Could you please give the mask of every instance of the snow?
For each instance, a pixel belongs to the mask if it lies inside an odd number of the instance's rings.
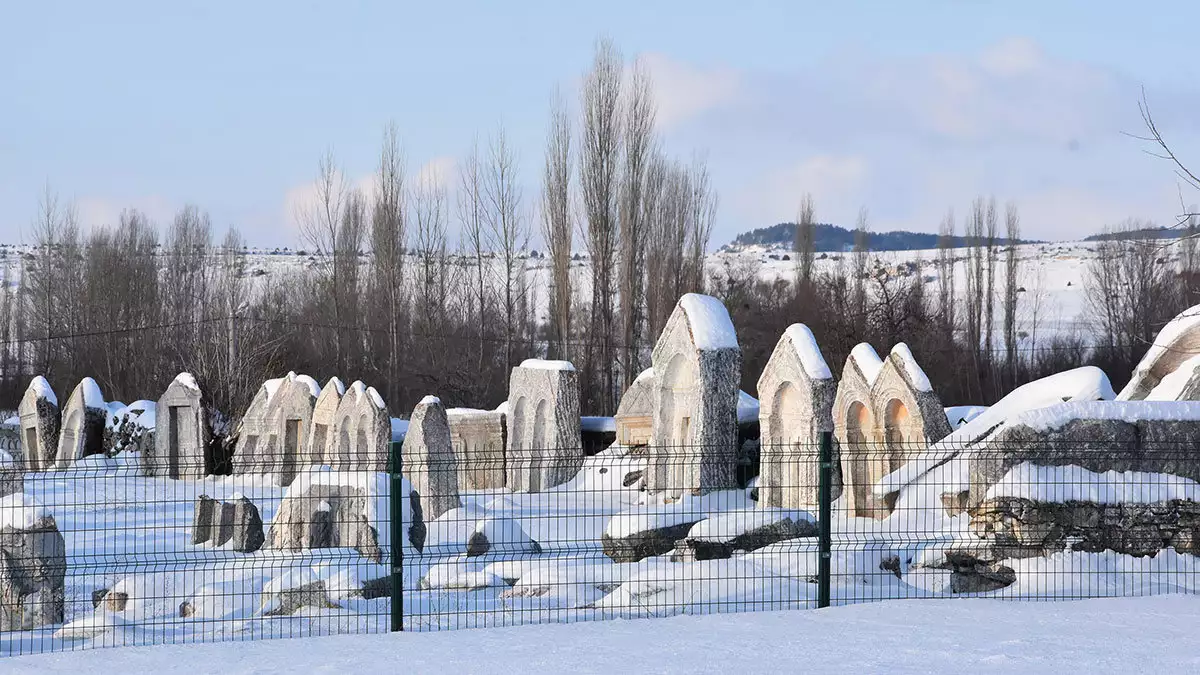
[[[744,391],[739,391],[739,395],[737,405],[737,415],[739,423],[752,422],[758,420],[760,409],[760,401]]]
[[[426,395],[420,400],[419,405],[441,405],[441,400],[436,396],[430,395]]]
[[[483,630],[317,637],[298,639],[124,648],[98,655],[87,650],[6,658],[4,670],[15,675],[38,675],[92,673],[177,672],[184,663],[190,675],[226,675],[303,670],[318,672],[373,672],[403,656],[404,669],[419,672],[511,673],[516,669],[532,672],[605,673],[618,663],[633,663],[640,672],[727,672],[732,669],[778,672],[962,673],[965,663],[982,672],[1188,672],[1200,659],[1200,645],[1193,628],[1200,619],[1200,599],[1182,594],[1058,603],[1022,603],[976,599],[855,605],[819,611],[765,612],[746,615],[725,614]]]
[[[294,372],[290,372],[285,378],[276,378],[265,381],[262,386],[266,393],[267,394],[265,403],[268,405],[284,382],[296,377]]]
[[[294,381],[302,383],[308,386],[311,395],[315,398],[319,396],[321,388],[315,379],[310,376],[301,374],[294,377]]]
[[[891,351],[891,355],[896,356],[900,361],[904,369],[905,374],[912,385],[917,391],[926,392],[932,391],[932,386],[927,376],[916,360],[908,346],[902,342],[895,345]]]
[[[728,490],[709,493],[701,496],[686,494],[673,503],[639,506],[619,513],[612,517],[604,531],[611,538],[622,538],[639,532],[663,528],[701,520],[713,514],[725,511],[754,508],[755,505],[743,491]]]
[[[181,372],[174,378],[174,382],[179,384],[184,387],[194,391],[199,392],[200,388],[193,374],[186,372]]]
[[[832,374],[821,352],[814,336],[810,329],[805,324],[797,323],[788,327],[785,332],[795,350],[807,375],[813,380],[823,380],[832,379]]]
[[[1189,358],[1179,365],[1179,367],[1169,373],[1160,380],[1159,384],[1154,387],[1145,398],[1145,400],[1170,401],[1178,400],[1184,389],[1191,379],[1194,370],[1200,366],[1200,354]]]
[[[813,522],[814,518],[811,514],[801,511],[770,508],[753,508],[751,509],[737,509],[707,518],[695,524],[688,532],[688,538],[709,542],[726,542],[749,531],[787,520]]]
[[[945,408],[947,418],[951,426],[952,430],[956,430],[987,410],[988,406],[963,405],[965,406],[951,406]]]
[[[1070,501],[1092,502],[1102,504],[1138,503],[1145,504],[1175,500],[1200,501],[1200,485],[1193,480],[1169,474],[1128,471],[1093,472],[1078,466],[1041,466],[1026,462],[1014,467],[986,491],[987,498],[1012,497],[1045,502],[1064,503]]]
[[[37,521],[51,515],[47,509],[33,497],[25,493],[15,493],[0,499],[0,528],[29,529],[33,528]]]
[[[30,387],[34,392],[36,397],[41,398],[45,398],[56,406],[58,405],[58,400],[52,388],[44,377],[39,375],[34,377],[30,383]]]
[[[1021,414],[1042,408],[1059,405],[1066,401],[1080,401],[1087,402],[1112,399],[1114,395],[1108,379],[1102,370],[1093,366],[1087,366],[1055,374],[1018,387],[996,403],[981,412],[930,448],[922,456],[907,463],[899,469],[887,475],[876,484],[873,493],[880,496],[892,493],[909,484],[965,449],[972,447],[993,435],[1004,426],[1016,423]],[[950,492],[958,486],[948,484],[941,487]],[[955,475],[961,474],[962,470],[954,470]]]
[[[339,396],[344,395],[346,390],[345,385],[338,377],[334,376],[330,378],[329,382],[333,383],[336,390]]]
[[[382,397],[374,387],[367,387],[366,393],[375,407],[380,410],[387,410],[387,407]]]
[[[694,344],[698,350],[739,349],[736,333],[727,309],[721,301],[711,296],[694,293],[687,293],[680,298],[679,303],[687,317]]]
[[[1121,400],[1126,400],[1132,393],[1132,389],[1139,378],[1150,370],[1158,359],[1169,350],[1172,349],[1173,343],[1189,331],[1200,328],[1200,305],[1189,308],[1169,321],[1158,334],[1135,369],[1129,384],[1117,397]]]
[[[1023,424],[1036,431],[1048,431],[1061,428],[1070,422],[1078,419],[1117,420],[1129,423],[1144,421],[1200,421],[1200,402],[1152,401],[1092,401],[1088,402],[1070,402],[1024,412],[1017,416],[1010,424]]]
[[[589,432],[616,432],[616,427],[615,419],[611,417],[589,416],[583,416],[581,419],[581,430]]]
[[[654,378],[654,371],[653,366],[644,370],[638,374],[634,381],[635,384],[647,380]]]
[[[530,359],[525,359],[519,366],[525,368],[560,371],[576,371],[575,367],[571,362],[562,360]]]
[[[872,346],[867,343],[860,343],[851,350],[850,357],[857,365],[865,378],[868,384],[874,384],[881,370],[883,365],[882,361]]]
[[[93,378],[89,377],[84,377],[81,381],[80,385],[85,406],[91,408],[106,408],[105,401],[99,386]]]
[[[156,402],[147,400],[139,400],[128,404],[118,406],[114,409],[110,408],[109,419],[113,428],[128,416],[131,422],[144,429],[154,429],[156,422]]]

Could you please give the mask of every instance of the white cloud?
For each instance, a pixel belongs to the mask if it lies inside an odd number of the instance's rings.
[[[650,73],[657,110],[657,121],[660,127],[669,128],[710,110],[717,108],[737,99],[742,91],[741,75],[733,69],[725,67],[703,68],[675,60],[661,53],[648,53],[639,57]]]
[[[862,190],[869,174],[867,162],[860,156],[816,155],[809,157],[798,163],[767,171],[736,197],[739,210],[756,214],[752,219],[765,225],[794,218],[804,194],[811,194],[818,209],[817,220],[824,222],[852,222],[864,196]]]
[[[124,199],[108,197],[89,196],[78,199],[76,203],[80,226],[84,229],[102,226],[117,226],[122,211],[128,209],[137,209],[153,223],[162,228],[170,223],[179,207],[166,197],[152,195]]]
[[[454,174],[457,164],[456,158],[449,156],[440,156],[429,160],[418,170],[416,177],[419,184],[431,182],[448,190],[454,189]]]

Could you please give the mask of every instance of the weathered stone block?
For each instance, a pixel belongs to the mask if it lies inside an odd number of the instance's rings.
[[[404,475],[408,477],[422,504],[422,511],[428,519],[435,520],[446,512],[461,506],[458,491],[458,470],[446,412],[438,398],[427,395],[414,409],[403,444],[402,454]]]

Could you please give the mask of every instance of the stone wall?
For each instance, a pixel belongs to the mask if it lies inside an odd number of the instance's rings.
[[[446,411],[458,469],[458,482],[460,490],[473,490],[502,488],[506,486],[505,460],[506,432],[506,421],[503,411],[495,411],[464,409],[451,409]]]

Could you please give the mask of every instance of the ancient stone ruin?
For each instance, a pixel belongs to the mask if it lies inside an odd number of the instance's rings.
[[[760,410],[760,454],[759,505],[764,507],[813,508],[818,507],[820,433],[833,431],[833,409],[837,386],[810,330],[804,324],[793,324],[784,333],[768,361],[758,382]],[[830,498],[835,499],[841,495],[841,473],[835,456]]]
[[[334,420],[332,447],[326,454],[326,463],[336,469],[350,471],[386,471],[391,438],[391,423],[387,408],[382,398],[373,387],[368,387],[360,381],[355,381],[341,398]]]
[[[307,435],[320,389],[316,382],[310,377],[289,372],[287,376],[264,383],[242,419],[242,429],[234,459],[234,472],[238,474],[271,474],[278,485],[288,485],[307,460],[305,449]]]
[[[345,393],[345,387],[338,377],[331,377],[321,390],[313,407],[311,419],[311,431],[305,435],[304,444],[307,465],[331,464],[333,455],[331,450],[334,446],[334,436],[332,432],[335,424],[337,413],[342,397]]]
[[[247,498],[241,495],[234,495],[231,501],[219,501],[202,494],[196,501],[192,532],[192,545],[206,544],[213,547],[221,547],[231,542],[230,548],[236,552],[251,553],[260,549],[265,541],[263,522],[258,508]]]
[[[892,511],[896,494],[876,495],[873,488],[881,479],[922,454],[929,445],[938,441],[950,433],[950,425],[940,401],[907,346],[902,343],[895,346],[886,360],[881,360],[870,345],[863,343],[854,348],[844,367],[833,409],[835,434],[841,458],[845,508],[854,516],[884,518]]]
[[[18,409],[20,424],[20,442],[22,451],[23,469],[27,471],[43,471],[53,466],[57,449],[60,419],[57,397],[44,377],[38,375],[31,382],[20,402]]]
[[[443,514],[462,505],[458,493],[458,472],[446,412],[439,398],[427,396],[418,403],[412,414],[402,448],[403,472],[408,478],[419,500],[424,517],[434,521]]]
[[[1190,308],[1179,314],[1161,330],[1135,369],[1130,381],[1117,396],[1117,400],[1200,400],[1200,305]]]
[[[52,516],[39,504],[23,492],[0,498],[0,513],[4,513],[4,520],[0,525],[0,631],[28,630],[42,626],[62,623],[64,619],[64,592],[67,563],[65,541]]]
[[[688,293],[679,300],[652,352],[654,384],[651,449],[645,487],[652,492],[663,492],[670,496],[685,492],[700,493],[712,490],[734,487],[738,445],[738,387],[741,365],[741,353],[732,323],[725,307],[719,300],[710,296]]]
[[[179,373],[160,398],[155,408],[155,438],[152,452],[143,452],[141,460],[144,475],[174,478],[198,479],[213,472],[214,464],[212,445],[212,431],[206,408],[206,399],[195,378],[189,373]]]
[[[508,447],[506,453],[506,476],[510,490],[525,492],[539,492],[572,479],[582,465],[583,455],[580,437],[579,387],[578,374],[570,362],[530,359],[513,369],[510,378],[508,409]]]
[[[103,436],[107,414],[107,407],[99,387],[91,377],[85,377],[73,391],[62,410],[62,422],[54,466],[57,469],[68,469],[78,460],[90,455],[103,454]]]
[[[476,490],[502,488],[507,485],[505,453],[506,439],[506,417],[503,410],[479,410],[458,408],[446,410],[458,471],[459,490]]]
[[[655,381],[653,367],[641,372],[623,395],[614,418],[616,426],[616,442],[627,447],[647,446],[651,442]]]
[[[375,495],[370,492],[367,481],[357,481],[336,472],[322,472],[310,470],[301,475],[289,488],[271,524],[267,537],[266,548],[270,549],[295,551],[319,548],[354,548],[362,555],[376,562],[382,562],[382,550],[379,544],[379,534],[368,518]]]

